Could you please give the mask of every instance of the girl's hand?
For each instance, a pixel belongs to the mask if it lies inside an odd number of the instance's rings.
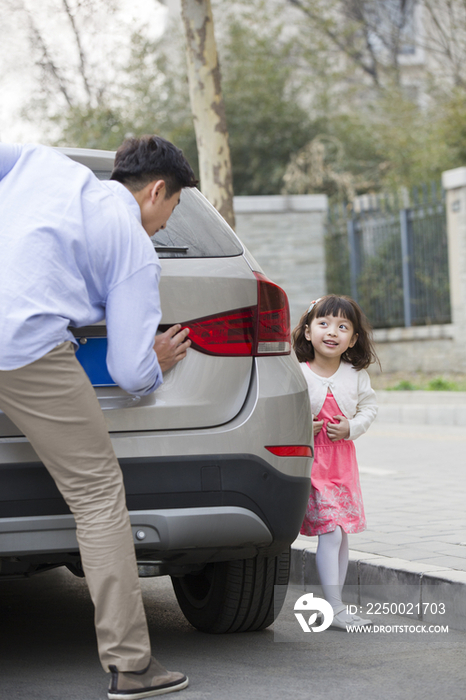
[[[343,439],[348,438],[350,434],[350,428],[348,419],[344,416],[339,415],[332,417],[339,422],[337,423],[327,423],[327,435],[331,441],[337,441]]]
[[[314,436],[318,435],[322,429],[323,425],[323,420],[318,421],[313,418],[313,428]]]

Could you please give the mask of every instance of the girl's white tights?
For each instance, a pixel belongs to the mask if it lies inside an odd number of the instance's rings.
[[[342,591],[348,568],[349,555],[348,536],[338,525],[333,532],[319,535],[318,540],[318,546],[316,554],[316,564],[324,596],[334,609],[342,608]]]

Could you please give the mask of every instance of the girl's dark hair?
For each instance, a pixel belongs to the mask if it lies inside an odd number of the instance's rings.
[[[139,138],[127,138],[117,150],[111,180],[116,180],[127,186],[133,192],[139,191],[154,180],[164,180],[166,188],[166,197],[168,198],[185,187],[194,187],[197,183],[192,169],[182,152],[170,142],[156,135],[146,135]]]
[[[304,362],[313,360],[315,356],[314,349],[311,342],[306,339],[305,334],[306,326],[310,327],[312,320],[318,317],[333,316],[335,317],[339,315],[351,322],[355,334],[359,335],[354,346],[346,350],[340,358],[351,364],[358,370],[367,368],[371,363],[376,362],[380,363],[375,351],[372,336],[372,328],[363,312],[357,303],[347,296],[339,296],[330,294],[319,299],[312,309],[303,314],[297,327],[293,330],[292,335],[293,346],[299,361]]]

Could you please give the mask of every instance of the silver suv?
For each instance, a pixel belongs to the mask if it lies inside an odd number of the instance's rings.
[[[94,384],[124,476],[140,576],[170,575],[180,607],[191,624],[207,633],[259,630],[271,624],[280,607],[274,599],[274,585],[286,587],[289,571],[289,547],[299,531],[309,494],[312,445],[311,419],[307,388],[295,356],[291,354],[288,303],[285,293],[268,279],[225,221],[196,189],[185,189],[166,229],[152,238],[162,264],[161,297],[163,316],[161,330],[178,322],[189,327],[192,346],[186,358],[165,375],[163,384],[152,396],[133,397],[114,384],[106,368],[106,328],[104,324],[72,330],[80,343],[77,355]],[[22,433],[0,411],[0,578],[32,574],[65,564],[76,575],[82,575],[73,518],[45,468]],[[68,156],[90,167],[100,179],[107,179],[113,166],[113,152],[63,149]]]

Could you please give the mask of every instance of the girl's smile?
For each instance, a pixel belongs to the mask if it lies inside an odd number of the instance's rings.
[[[310,327],[306,326],[305,333],[306,339],[311,342],[316,356],[323,360],[327,360],[333,358],[339,358],[345,353],[347,349],[355,345],[358,336],[354,332],[353,324],[349,320],[342,316],[333,316],[317,317],[312,320]]]

